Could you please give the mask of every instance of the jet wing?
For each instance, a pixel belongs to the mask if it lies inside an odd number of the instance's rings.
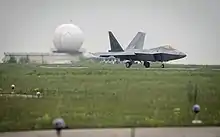
[[[153,52],[152,52],[149,50],[142,50],[144,51],[139,51],[135,52],[135,55],[139,57],[138,58],[149,61],[154,61],[155,60]]]
[[[135,51],[135,55],[149,55],[154,53],[150,50],[138,50],[140,51]]]
[[[108,57],[113,56],[117,57],[122,56],[135,56],[135,53],[133,52],[105,52],[107,53],[103,53],[98,56],[103,57]]]

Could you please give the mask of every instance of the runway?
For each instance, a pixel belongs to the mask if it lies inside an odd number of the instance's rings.
[[[126,68],[129,69],[140,69],[153,70],[198,70],[201,68]]]
[[[193,71],[198,70],[202,70],[202,68],[126,68],[129,69],[140,69],[153,70],[185,70],[185,71],[189,70]],[[220,71],[220,69],[208,69],[206,70],[216,71]]]
[[[61,66],[54,67],[46,66],[39,66],[42,68],[67,68],[71,69],[69,68],[76,69],[80,69],[89,68],[87,67],[83,67],[71,66],[67,67]]]
[[[33,95],[23,94],[0,94],[0,97],[17,97],[30,98],[38,98],[38,97],[37,95]],[[40,99],[42,96],[39,97]]]
[[[123,68],[126,69],[138,69],[136,70],[140,69],[153,70],[192,70],[190,71],[198,70],[202,70],[202,68],[134,68],[130,67],[132,68]],[[70,66],[67,67],[63,66],[52,66],[54,67],[50,66],[40,66],[38,67],[45,68],[56,68],[60,69],[58,68],[64,69],[62,68],[71,69],[81,69],[90,68],[88,67],[84,67]],[[216,71],[220,71],[220,69],[210,69],[212,68],[208,69],[209,70]],[[114,67],[113,69],[115,69]]]
[[[220,135],[220,127],[202,127],[198,128],[137,128],[133,130],[133,129],[126,128],[120,129],[121,128],[115,129],[87,129],[67,130],[63,130],[62,133],[62,137],[219,137]],[[55,131],[53,130],[48,130],[46,131],[36,131],[20,132],[16,132],[0,133],[0,137],[56,137]]]

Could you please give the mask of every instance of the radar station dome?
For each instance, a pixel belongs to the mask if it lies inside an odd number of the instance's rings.
[[[53,41],[53,43],[55,47],[58,52],[75,52],[79,51],[84,41],[84,38],[82,30],[77,26],[73,24],[63,24],[59,26],[58,26],[55,31]]]

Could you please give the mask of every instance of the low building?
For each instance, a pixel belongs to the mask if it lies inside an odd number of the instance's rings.
[[[74,62],[79,60],[79,57],[75,56],[72,56],[68,54],[58,53],[13,53],[5,52],[4,55],[3,62],[8,62],[12,57],[17,61],[15,62],[22,63],[25,59],[27,62],[27,59],[29,63],[40,64],[71,64],[71,62]]]

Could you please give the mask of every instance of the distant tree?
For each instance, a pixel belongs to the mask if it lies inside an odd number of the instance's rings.
[[[1,93],[1,89],[3,85],[3,73],[0,69],[0,91]]]
[[[31,62],[30,61],[28,56],[26,57],[22,57],[19,59],[19,63],[24,64]]]
[[[17,61],[15,57],[14,56],[10,56],[9,60],[5,62],[8,63],[17,63]]]
[[[7,60],[5,56],[2,60],[3,63],[7,63]]]

